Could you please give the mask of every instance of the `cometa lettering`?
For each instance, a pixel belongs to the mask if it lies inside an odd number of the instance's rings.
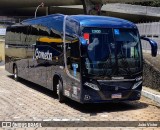
[[[36,48],[35,53],[36,60],[37,59],[41,59],[48,60],[52,61],[52,53],[49,52],[49,50],[46,52],[39,51],[38,48]]]

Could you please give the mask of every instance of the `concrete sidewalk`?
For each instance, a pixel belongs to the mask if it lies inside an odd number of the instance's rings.
[[[157,91],[147,87],[143,86],[142,93],[143,96],[148,98],[158,103],[159,105],[160,103],[160,92]]]
[[[5,69],[5,67],[4,66],[0,66],[0,69]]]

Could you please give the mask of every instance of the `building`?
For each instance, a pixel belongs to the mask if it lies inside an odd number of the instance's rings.
[[[3,62],[5,58],[4,55],[4,40],[6,32],[6,29],[3,27],[1,27],[0,30],[0,63],[2,60]]]
[[[40,0],[10,0],[12,1],[6,0],[0,0],[0,16],[8,16],[8,17],[13,20],[9,21],[10,22],[14,22],[13,19],[17,22],[27,18],[33,18],[35,15],[35,11],[37,16],[42,16],[54,13],[74,14],[84,13],[89,14],[100,14],[101,7],[103,9],[105,6],[108,10],[109,7],[105,5],[109,5],[109,3],[117,3],[115,2],[123,3],[128,2],[126,3],[139,2],[154,1],[152,0],[68,0],[64,1],[58,0],[43,0],[43,4],[41,3],[42,1]],[[83,5],[81,9],[77,8],[65,8],[67,7],[61,8],[59,6],[68,6],[71,5]],[[113,14],[113,16],[118,12],[114,12],[115,7],[114,9],[113,7],[113,11],[109,11],[112,13],[108,13],[112,16]],[[0,17],[0,21],[3,22],[8,22],[8,20],[8,18],[4,19],[1,19]]]

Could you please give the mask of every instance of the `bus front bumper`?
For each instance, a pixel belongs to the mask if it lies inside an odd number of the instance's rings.
[[[129,101],[139,100],[141,96],[141,90],[127,90],[123,91],[102,91],[104,92],[98,91],[85,91],[83,94],[81,102],[84,103],[98,103],[113,102]]]

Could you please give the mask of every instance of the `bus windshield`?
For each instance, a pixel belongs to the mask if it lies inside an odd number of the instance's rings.
[[[121,29],[101,28],[84,28],[83,31],[84,38],[87,40],[88,44],[85,50],[86,51],[81,53],[85,54],[83,57],[83,62],[85,63],[82,63],[85,69],[83,69],[85,74],[94,76],[92,75],[99,76],[97,75],[106,76],[116,76],[131,75],[139,72],[142,71],[142,61],[141,46],[138,31],[135,29]]]

